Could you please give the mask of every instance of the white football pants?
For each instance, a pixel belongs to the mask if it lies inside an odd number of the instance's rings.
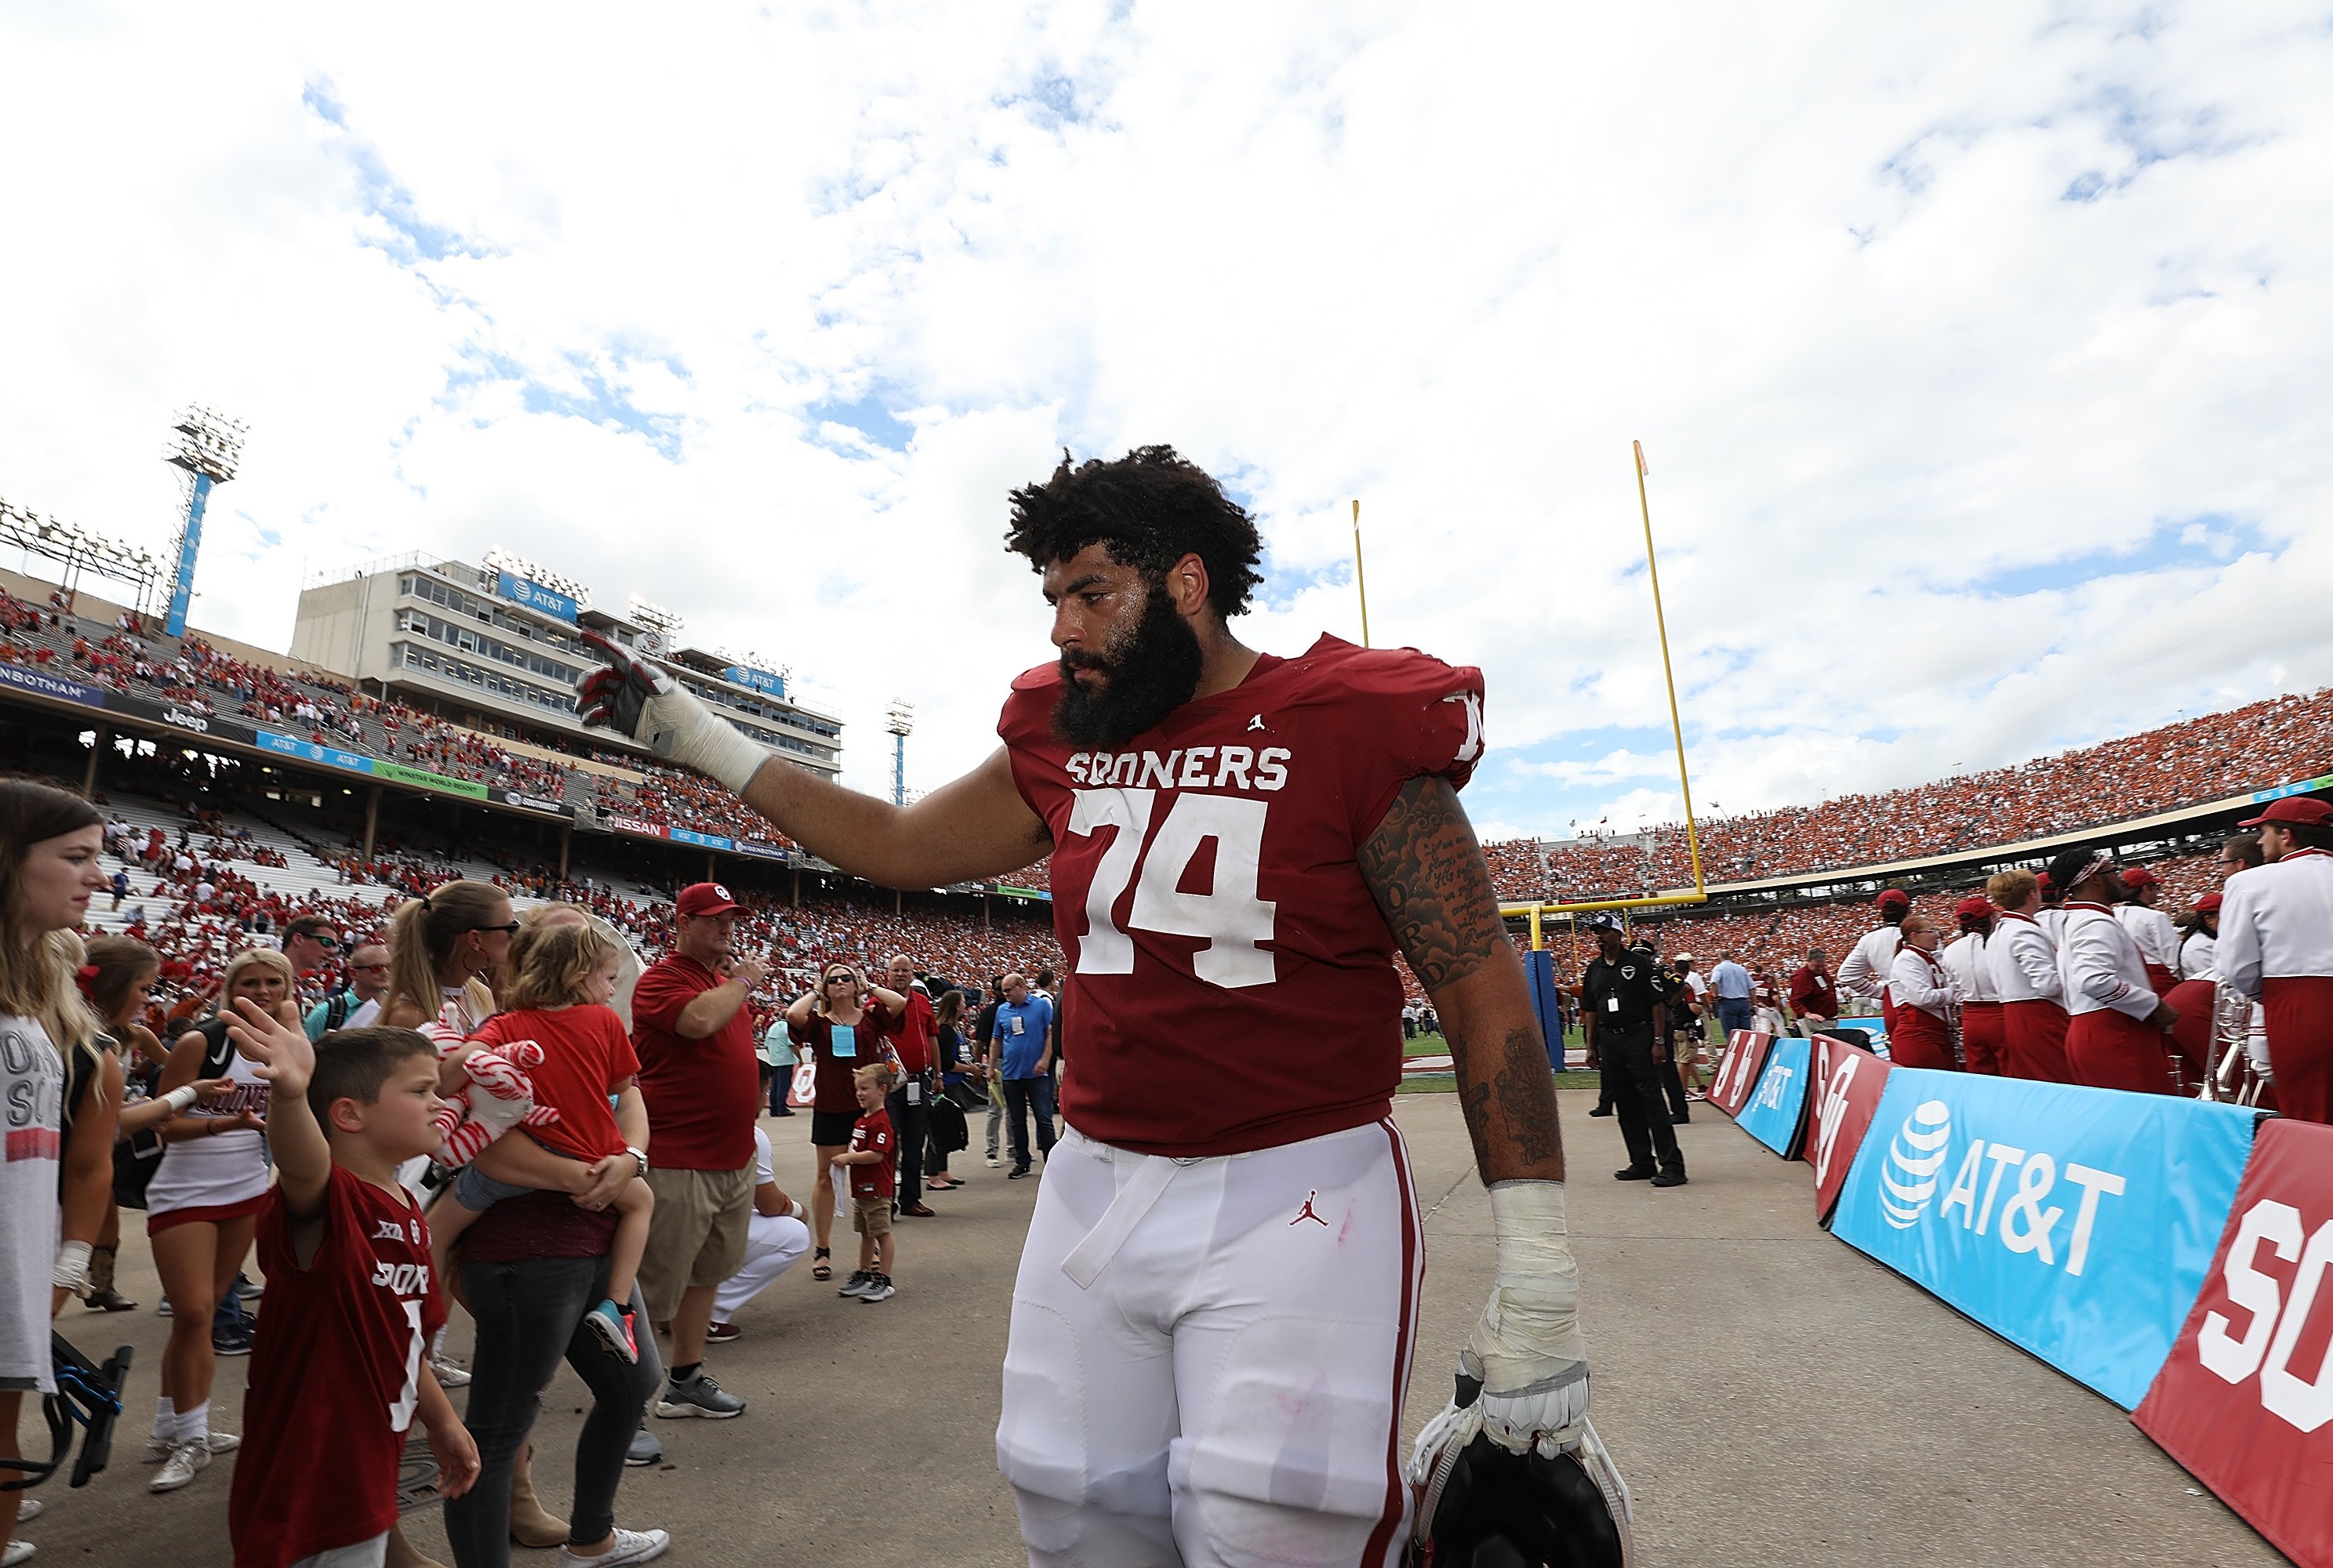
[[[749,1218],[748,1238],[744,1260],[737,1272],[717,1287],[713,1312],[715,1321],[731,1322],[744,1306],[802,1257],[811,1246],[811,1232],[805,1222],[784,1216],[763,1216],[757,1213]]]
[[[1412,1501],[1400,1468],[1401,1409],[1410,1367],[1424,1248],[1405,1148],[1389,1121],[1247,1154],[1183,1161],[1136,1154],[1067,1132],[1047,1165],[1016,1282],[997,1439],[1000,1468],[1013,1487],[1031,1568],[1320,1568],[1399,1563]]]

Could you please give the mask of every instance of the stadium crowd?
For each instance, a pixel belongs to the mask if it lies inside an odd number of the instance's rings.
[[[1846,796],[1814,805],[1696,819],[1704,874],[1709,883],[1753,880],[1936,855],[2085,830],[2319,776],[2333,760],[2333,690],[2268,700],[2021,763],[1876,794]],[[1624,837],[1589,834],[1545,844],[1526,840],[1493,847],[1493,866],[1502,897],[1574,900],[1634,895],[1692,885],[1691,863],[1684,825],[1667,822]]]

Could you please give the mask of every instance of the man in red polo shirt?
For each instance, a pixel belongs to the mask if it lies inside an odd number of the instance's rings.
[[[638,1278],[652,1322],[671,1324],[670,1378],[655,1408],[658,1416],[725,1419],[742,1413],[745,1402],[703,1374],[702,1363],[716,1288],[742,1267],[753,1212],[756,1152],[753,1137],[760,1100],[758,1055],[746,1001],[768,972],[763,962],[732,951],[738,906],[722,884],[700,883],[683,889],[677,902],[674,949],[640,975],[632,995],[633,1041],[650,1129],[648,1180],[657,1208]]]
[[[894,957],[888,966],[887,987],[907,998],[907,1008],[898,1022],[894,1042],[905,1076],[888,1097],[887,1111],[897,1134],[898,1152],[896,1209],[903,1217],[932,1217],[935,1211],[923,1202],[922,1169],[928,1126],[928,1107],[936,1082],[933,1073],[936,1025],[935,1008],[918,980],[913,960],[904,953]]]

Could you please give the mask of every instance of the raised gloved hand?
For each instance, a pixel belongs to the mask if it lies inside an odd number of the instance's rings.
[[[646,745],[659,757],[712,778],[738,793],[770,754],[715,713],[657,664],[637,657],[598,633],[582,634],[609,662],[577,682],[579,716],[585,724],[611,728]]]
[[[1497,1250],[1496,1274],[1490,1302],[1458,1359],[1462,1395],[1431,1422],[1418,1441],[1421,1458],[1465,1429],[1478,1429],[1503,1448],[1520,1454],[1536,1449],[1548,1457],[1578,1444],[1585,1429],[1590,1385],[1585,1346],[1578,1326],[1578,1273],[1569,1243],[1562,1183],[1515,1181],[1494,1183],[1489,1190]],[[1462,1396],[1474,1384],[1481,1391],[1470,1400]]]

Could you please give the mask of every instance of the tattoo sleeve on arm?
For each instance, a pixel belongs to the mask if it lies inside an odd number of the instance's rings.
[[[1522,967],[1506,936],[1484,856],[1448,781],[1422,776],[1407,782],[1358,856],[1362,874],[1412,970],[1432,997],[1451,1046],[1464,1111],[1483,1180],[1563,1180],[1563,1158],[1550,1062],[1529,999]]]
[[[1480,969],[1505,937],[1484,856],[1451,786],[1443,779],[1423,776],[1408,780],[1359,854],[1362,873],[1411,969],[1430,993]]]

